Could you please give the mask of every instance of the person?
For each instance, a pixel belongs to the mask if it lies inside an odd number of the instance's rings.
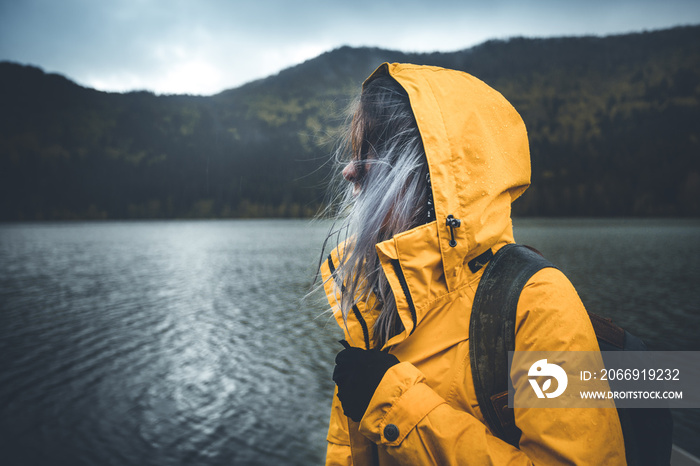
[[[514,241],[510,204],[523,193],[530,183],[530,160],[526,129],[520,116],[501,94],[468,73],[428,66],[383,63],[365,82],[343,147],[350,159],[341,173],[348,182],[336,213],[341,224],[334,232],[338,244],[321,266],[323,285],[334,314],[345,335],[345,348],[337,355],[333,378],[337,386],[331,410],[326,459],[327,465],[401,464],[474,465],[495,464],[625,464],[624,441],[615,409],[515,409],[515,421],[523,433],[517,448],[494,436],[486,426],[476,398],[469,358],[469,321],[471,306],[484,267],[479,258]],[[596,338],[586,312],[573,286],[558,269],[548,268],[537,272],[524,287],[516,311],[516,351],[599,351]]]

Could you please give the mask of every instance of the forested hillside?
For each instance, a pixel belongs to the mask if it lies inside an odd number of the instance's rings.
[[[403,61],[456,68],[476,75],[503,93],[521,113],[530,133],[534,184],[515,205],[516,215],[570,216],[700,216],[700,26],[618,36],[491,41],[470,49],[451,53],[413,54],[370,48],[339,48],[273,76],[212,96],[157,96],[146,92],[106,93],[80,87],[63,77],[13,63],[0,63],[0,220],[72,219],[77,218],[291,217],[312,216],[322,203],[332,167],[331,153],[347,106],[365,77],[383,61]]]

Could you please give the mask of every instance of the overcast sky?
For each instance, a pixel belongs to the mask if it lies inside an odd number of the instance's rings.
[[[477,2],[466,0],[347,0],[339,3],[329,0],[265,0],[247,1],[225,0],[0,0],[0,59],[38,66],[49,72],[58,72],[83,85],[109,91],[144,89],[160,93],[212,94],[269,75],[343,45],[380,47],[406,51],[453,51],[473,46],[489,39],[519,36],[534,37],[593,34],[602,35],[666,28],[678,25],[700,24],[700,0],[484,0]]]

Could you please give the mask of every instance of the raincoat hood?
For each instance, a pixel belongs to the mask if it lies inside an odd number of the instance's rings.
[[[469,282],[473,277],[467,264],[491,248],[494,252],[504,244],[513,242],[510,203],[523,193],[530,183],[530,163],[527,134],[521,117],[502,95],[478,79],[466,73],[437,67],[392,63],[384,63],[369,76],[363,86],[380,75],[388,75],[397,81],[407,92],[422,140],[429,167],[436,221],[404,232],[376,246],[380,261],[396,298],[398,314],[406,330],[402,337],[390,340],[389,344],[396,343],[413,332],[424,315],[429,303]],[[368,310],[372,308],[372,302],[353,310],[359,321],[344,320],[337,306],[339,290],[328,280],[340,253],[336,249],[322,269],[329,299],[337,320],[351,340],[363,335],[365,340],[371,339],[371,329],[377,316]],[[459,226],[447,226],[449,216],[459,221]]]
[[[530,182],[530,160],[526,128],[519,114],[503,96],[480,80],[466,73],[436,67],[384,63],[366,80],[365,84],[380,75],[391,75],[407,92],[422,139],[430,171],[440,248],[445,275],[449,290],[456,287],[460,269],[469,261],[495,245],[504,235],[512,236],[511,211],[510,204],[525,191]],[[451,233],[446,224],[449,214],[460,221],[460,226],[454,229],[456,246],[450,247]]]

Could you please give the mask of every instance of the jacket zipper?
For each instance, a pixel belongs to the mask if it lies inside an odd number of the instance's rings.
[[[392,259],[391,262],[398,279],[403,292],[407,301],[410,312],[412,317],[413,327],[408,335],[411,335],[415,331],[417,324],[417,316],[415,308],[407,283],[398,259]]]
[[[356,305],[353,305],[352,309],[354,314],[362,327],[363,335],[365,342],[366,349],[369,350],[370,348],[369,334],[368,327],[365,321]]]
[[[366,322],[357,306],[353,304],[352,310],[362,329],[366,349],[369,350],[370,348],[369,330]],[[332,260],[331,256],[329,254],[327,261],[328,268],[332,276],[335,272],[335,267]],[[344,284],[341,284],[341,293],[345,293],[345,288]],[[335,277],[332,278],[335,279]]]

